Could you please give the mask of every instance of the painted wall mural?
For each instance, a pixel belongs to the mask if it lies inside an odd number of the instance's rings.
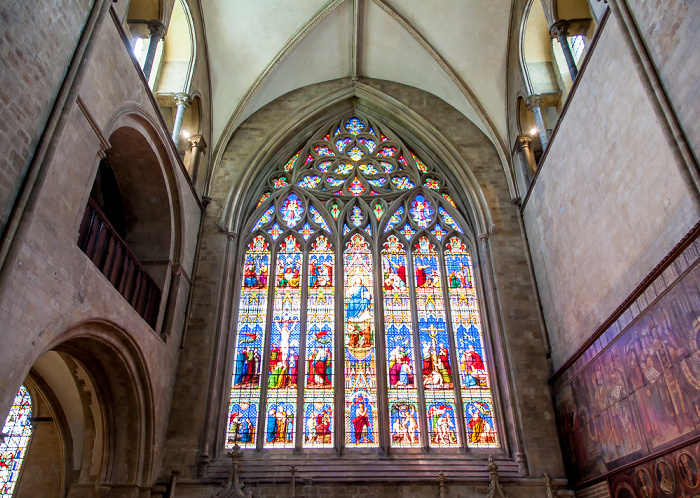
[[[576,362],[556,379],[554,387],[562,444],[569,477],[576,482],[587,481],[628,464],[662,453],[700,436],[700,265],[700,248],[696,239],[647,288]],[[639,472],[645,476],[638,484],[626,481],[619,491],[619,496],[684,496],[671,491],[670,476],[679,476],[678,464],[670,459],[668,464],[651,464]],[[692,462],[684,457],[688,469],[692,469]],[[648,495],[646,488],[658,490]]]

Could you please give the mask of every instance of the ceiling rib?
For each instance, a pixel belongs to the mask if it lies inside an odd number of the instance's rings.
[[[352,81],[357,81],[359,69],[359,59],[361,51],[361,36],[360,32],[361,12],[361,0],[353,0],[353,14],[352,49],[351,58],[352,64],[351,77]]]

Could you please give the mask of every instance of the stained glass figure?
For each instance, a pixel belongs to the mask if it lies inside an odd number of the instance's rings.
[[[340,213],[340,208],[337,202],[333,202],[331,205],[330,211],[333,218],[337,220]]]
[[[307,223],[305,223],[301,230],[298,231],[307,242],[309,238],[313,233],[315,233],[314,229]]]
[[[280,212],[282,219],[290,228],[295,226],[301,219],[304,213],[304,207],[301,200],[295,193],[291,193],[282,203],[280,208]]]
[[[347,244],[344,254],[345,299],[344,304],[345,387],[346,441],[347,446],[378,446],[377,410],[376,359],[372,287],[372,256],[368,242],[360,234],[355,234]]]
[[[354,196],[360,196],[366,190],[364,186],[361,182],[356,176],[353,181],[349,184],[348,191]]]
[[[25,457],[32,434],[31,416],[32,412],[32,401],[29,393],[22,384],[15,398],[2,430],[2,439],[0,443],[0,496],[4,498],[11,498],[18,480],[22,464]]]
[[[447,193],[443,193],[442,196],[456,209],[457,207],[450,195]]]
[[[325,161],[318,164],[317,167],[321,172],[326,173],[328,172],[333,162],[329,161]]]
[[[272,193],[268,191],[264,193],[263,193],[259,200],[257,206],[255,207],[259,207],[271,194]]]
[[[323,146],[319,145],[314,147],[314,152],[315,150],[316,154],[322,157],[325,156],[335,156],[335,153],[327,146]]]
[[[387,180],[386,178],[380,178],[376,179],[369,179],[367,180],[369,184],[376,188],[380,188],[384,186],[386,184]]]
[[[382,168],[383,168],[384,172],[389,173],[393,172],[395,168],[395,165],[391,163],[387,162],[381,162],[379,163]]]
[[[422,173],[426,173],[428,171],[428,167],[414,154],[411,151],[411,155],[418,168]]]
[[[289,235],[281,243],[277,253],[276,270],[276,284],[273,303],[272,322],[270,333],[270,353],[267,380],[267,415],[265,447],[288,447],[294,444],[294,417],[296,406],[300,336],[301,281],[303,258],[299,243],[294,236]]]
[[[230,398],[226,448],[232,448],[236,443],[245,448],[254,447],[260,394],[260,373],[266,323],[270,266],[270,252],[264,237],[258,234],[249,245],[245,255],[243,274],[243,281],[239,306],[235,360]]]
[[[406,240],[410,241],[415,234],[417,232],[408,224],[407,224],[399,231],[406,239]]]
[[[406,268],[406,253],[398,238],[392,235],[387,239],[382,252],[383,289],[384,305],[384,326],[387,349],[387,369],[391,442],[392,446],[405,447],[420,446],[420,432],[417,413],[418,395],[416,384],[410,292]]]
[[[483,337],[476,294],[473,282],[471,260],[466,247],[458,237],[451,237],[448,242],[445,254],[445,263],[447,271],[451,312],[459,365],[459,370],[468,438],[467,445],[475,447],[497,447],[499,443],[494,418],[492,398],[487,364],[483,346]]]
[[[398,176],[390,178],[392,182],[398,189],[402,190],[411,189],[415,187],[415,183],[405,176]]]
[[[287,178],[283,176],[273,179],[273,186],[275,189],[279,189],[285,187],[289,185]]]
[[[335,320],[334,291],[334,252],[326,237],[320,235],[312,245],[312,250],[309,257],[308,304],[307,308],[306,377],[304,396],[304,447],[332,447],[333,393],[333,349]]]
[[[369,163],[361,163],[359,166],[360,171],[364,174],[367,175],[375,175],[379,173],[375,166]]]
[[[272,215],[274,214],[274,206],[270,206],[263,214],[259,220],[252,229],[251,232],[253,232],[257,230],[266,224],[272,219]]]
[[[398,153],[398,148],[393,146],[384,146],[378,151],[376,155],[383,157],[392,157]]]
[[[350,216],[351,223],[356,227],[360,227],[364,218],[361,208],[357,206],[352,207],[352,212]]]
[[[352,147],[352,148],[347,151],[347,155],[352,159],[355,161],[359,161],[364,155],[364,153],[359,147],[355,146]]]
[[[348,163],[340,163],[336,166],[335,173],[344,175],[349,174],[352,170],[354,166],[352,164]]]
[[[418,313],[418,323],[422,362],[423,381],[428,413],[431,446],[455,446],[459,444],[456,428],[454,386],[449,337],[447,332],[445,304],[442,289],[440,265],[437,252],[427,237],[423,236],[419,240],[413,252],[416,295],[416,305]]]
[[[443,207],[439,207],[439,212],[444,223],[453,229],[460,233],[464,233],[457,223],[456,223],[452,217]]]
[[[445,236],[446,236],[447,232],[438,224],[437,223],[431,232],[440,243]]]
[[[346,146],[354,141],[352,140],[354,139],[347,137],[349,138],[343,138],[339,139],[335,142],[337,150],[342,153]]]
[[[409,210],[413,220],[420,228],[427,228],[434,218],[435,210],[429,200],[425,198],[425,196],[418,194],[411,203],[411,206]]]
[[[379,222],[384,212],[384,208],[381,204],[377,203],[373,208],[373,211],[375,215],[376,220]]]
[[[298,185],[304,188],[314,189],[320,182],[321,180],[320,176],[310,175],[306,175],[299,181]]]
[[[345,129],[353,135],[357,135],[362,132],[365,127],[363,123],[357,118],[353,117],[345,124]]]
[[[299,156],[301,151],[300,151],[295,155],[283,166],[283,170],[286,171],[291,171],[293,168],[295,163]]]
[[[337,187],[341,185],[345,182],[345,181],[346,180],[333,177],[328,176],[327,178],[326,176],[326,182],[332,187]]]
[[[389,220],[388,224],[384,230],[384,233],[388,232],[388,231],[393,229],[402,219],[404,214],[404,206],[399,206]]]
[[[375,141],[367,138],[358,138],[357,141],[361,144],[365,146],[368,150],[370,154],[373,152],[377,145]]]
[[[320,213],[313,205],[309,205],[309,211],[311,215],[314,222],[318,225],[324,230],[330,233],[330,228],[323,217]]]
[[[283,231],[277,222],[275,222],[271,228],[267,230],[267,232],[272,238],[272,239],[276,241],[278,237],[282,234]]]
[[[440,184],[439,180],[432,178],[426,178],[424,184],[425,187],[434,190],[439,190],[440,186]]]

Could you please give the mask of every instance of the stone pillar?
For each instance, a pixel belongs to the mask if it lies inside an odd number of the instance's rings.
[[[569,33],[569,22],[565,20],[560,20],[553,24],[550,29],[550,37],[558,39],[564,54],[566,62],[573,82],[576,79],[578,72],[568,41],[567,37]]]
[[[202,135],[194,135],[188,139],[190,144],[189,161],[185,161],[193,185],[197,188],[197,182],[199,174],[199,169],[201,160],[201,156],[205,153],[207,145]]]
[[[175,95],[175,99],[177,107],[177,110],[173,128],[172,137],[174,143],[177,148],[182,127],[184,116],[185,111],[190,105],[190,98],[188,94],[184,93],[179,93]]]
[[[165,37],[166,30],[164,25],[159,21],[154,20],[147,23],[149,35],[150,36],[147,54],[143,68],[144,75],[147,81],[149,81],[152,68],[158,43]]]
[[[527,165],[526,171],[526,175],[527,183],[529,184],[536,171],[537,167],[533,154],[530,147],[532,140],[529,136],[525,135],[519,135],[517,138],[519,149],[524,157]]]
[[[547,131],[545,125],[541,107],[544,99],[538,94],[533,94],[528,97],[526,101],[526,105],[529,110],[533,112],[543,150],[546,150],[548,143]]]

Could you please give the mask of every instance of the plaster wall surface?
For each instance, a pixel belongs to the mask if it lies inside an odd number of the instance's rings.
[[[524,211],[527,233],[551,343],[554,368],[561,366],[591,335],[696,222],[700,213],[683,170],[676,162],[649,100],[615,17],[610,16],[574,94],[570,97],[569,106],[552,141]]]
[[[49,116],[94,1],[90,0],[39,0],[31,2],[3,2],[0,6],[0,100],[0,137],[4,145],[4,151],[0,160],[0,231],[4,230],[17,195]],[[32,19],[30,28],[19,20]]]

